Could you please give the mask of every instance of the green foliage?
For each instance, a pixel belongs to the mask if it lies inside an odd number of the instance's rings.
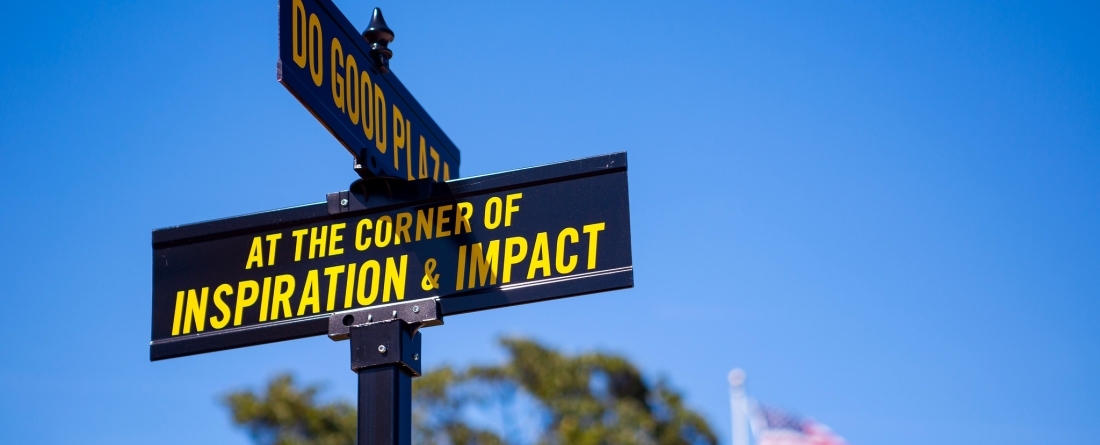
[[[231,410],[234,423],[247,429],[257,444],[266,445],[354,445],[356,426],[356,413],[352,406],[344,402],[318,403],[315,398],[319,389],[315,384],[298,389],[290,375],[280,375],[271,380],[263,394],[257,394],[250,391],[242,391],[228,394],[223,401]]]
[[[506,440],[489,430],[470,427],[466,415],[473,410],[519,410],[521,415],[512,417],[526,420],[535,419],[539,431],[534,441],[540,445],[652,444],[657,445],[715,445],[717,439],[702,417],[684,406],[682,398],[662,380],[650,385],[643,379],[639,370],[624,358],[600,353],[567,356],[531,341],[522,339],[504,339],[502,344],[509,354],[509,360],[501,366],[473,367],[461,372],[445,367],[422,378],[414,387],[414,414],[416,443],[457,445],[516,442],[515,438]],[[518,393],[528,394],[536,402],[534,407],[526,407],[514,397]]]
[[[567,356],[530,340],[506,339],[501,342],[510,359],[500,366],[476,366],[461,371],[445,366],[414,380],[413,405],[414,444],[422,445],[526,444],[551,445],[602,445],[625,444],[662,445],[715,445],[717,440],[703,418],[683,405],[682,398],[663,381],[648,383],[635,366],[622,357],[598,353]],[[280,376],[270,383],[265,394],[259,395],[247,391],[230,394],[226,399],[236,423],[247,428],[258,443],[282,445],[329,445],[354,443],[355,419],[353,408],[344,403],[319,404],[313,399],[318,389],[312,386],[297,390],[289,376]]]

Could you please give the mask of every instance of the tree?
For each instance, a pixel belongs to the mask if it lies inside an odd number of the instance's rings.
[[[231,410],[234,423],[247,429],[257,444],[286,445],[354,445],[357,422],[355,408],[344,402],[318,403],[315,397],[321,388],[315,385],[308,385],[298,389],[290,375],[285,374],[277,376],[269,382],[263,394],[257,394],[250,391],[233,392],[224,398],[224,402]]]
[[[569,356],[526,339],[506,339],[501,342],[510,359],[498,366],[476,366],[461,370],[445,366],[413,381],[413,443],[429,445],[519,444],[566,445],[639,444],[650,445],[715,445],[717,441],[711,429],[700,415],[684,406],[682,397],[663,380],[648,382],[633,364],[619,356],[597,353]],[[279,376],[269,384],[265,396],[246,391],[231,394],[225,398],[236,423],[248,429],[258,444],[298,445],[354,444],[355,410],[345,403],[318,404],[314,399],[318,387],[310,385],[298,391],[289,376]]]

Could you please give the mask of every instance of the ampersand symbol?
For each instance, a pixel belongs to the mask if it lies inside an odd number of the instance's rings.
[[[424,263],[425,274],[421,284],[423,290],[428,291],[435,289],[439,289],[439,274],[433,274],[437,264],[435,258],[430,258]]]

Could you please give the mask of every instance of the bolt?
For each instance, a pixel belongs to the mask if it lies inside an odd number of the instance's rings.
[[[418,361],[419,359],[419,355],[418,353],[414,353],[413,358],[414,361]]]
[[[342,198],[340,202],[341,206],[346,206],[348,205],[348,201],[345,197],[343,200]]]
[[[385,345],[379,345],[378,347],[378,351],[383,354],[386,353],[387,349]]]
[[[395,310],[393,311],[392,312],[392,317],[395,318],[397,317],[397,311]]]
[[[413,312],[415,313],[419,313],[420,310],[419,306],[413,306]]]
[[[372,314],[368,314],[368,316],[367,321],[370,322],[372,321],[372,316],[373,318]]]

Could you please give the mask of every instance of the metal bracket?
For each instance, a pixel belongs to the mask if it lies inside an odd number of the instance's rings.
[[[413,326],[398,319],[383,322],[351,327],[351,370],[358,373],[370,368],[393,365],[400,365],[411,377],[417,377],[421,375],[421,335]]]
[[[438,297],[371,307],[348,311],[334,313],[329,318],[328,337],[334,341],[341,341],[349,338],[352,326],[361,326],[397,320],[403,321],[411,326],[414,332],[423,327],[443,325],[443,320],[440,314]]]
[[[430,179],[422,179],[410,181],[385,177],[380,177],[367,180],[361,179],[354,182],[349,186],[349,190],[326,194],[327,210],[330,215],[367,209],[408,202],[424,200],[433,196],[435,183]]]

